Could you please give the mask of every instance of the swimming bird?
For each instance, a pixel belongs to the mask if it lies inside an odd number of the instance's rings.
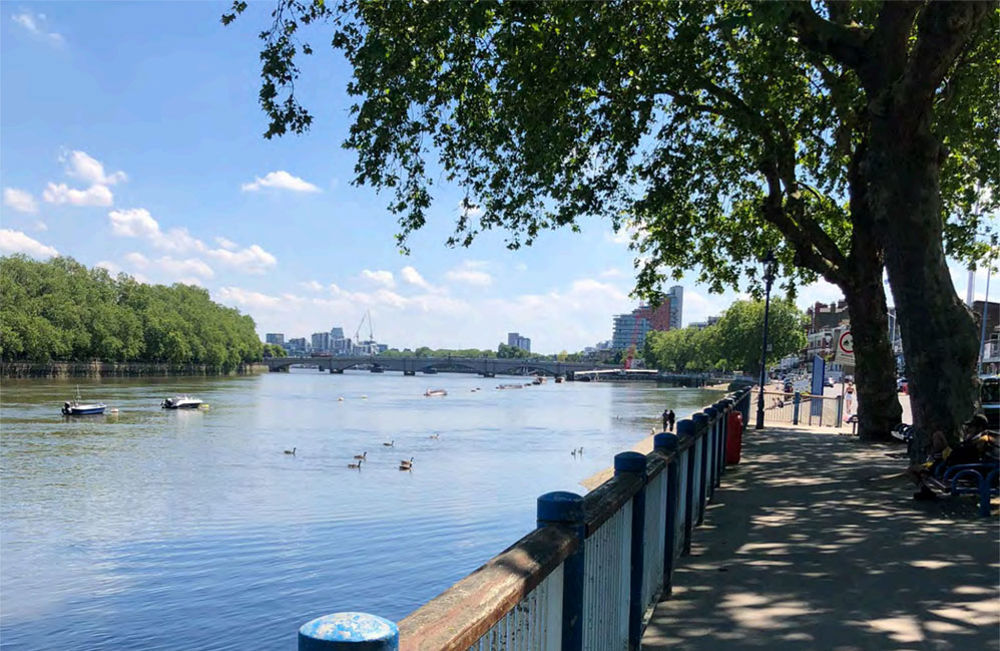
[[[577,449],[575,448],[571,451],[571,455],[575,457],[577,454]]]
[[[338,397],[338,402],[340,402],[344,401],[344,398],[342,397]]]
[[[354,455],[353,459],[359,459],[363,460],[366,459],[367,451],[366,451],[361,455]]]
[[[413,456],[408,460],[400,460],[399,470],[412,470]]]
[[[295,455],[296,453],[296,449],[298,449],[294,447],[290,450],[284,450],[284,454],[289,455]]]
[[[439,433],[436,433],[428,437],[431,439],[432,439],[436,440],[439,439]]]
[[[578,454],[583,455],[583,450],[585,449],[581,446],[578,450]]]
[[[360,469],[363,462],[363,459],[359,459],[356,463],[350,463],[348,464],[348,468],[356,469]]]
[[[383,446],[391,447],[394,446],[394,440],[390,441],[392,442],[383,442]]]

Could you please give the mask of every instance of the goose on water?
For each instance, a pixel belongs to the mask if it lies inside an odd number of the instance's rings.
[[[284,454],[289,455],[295,455],[296,453],[296,449],[298,449],[294,447],[290,450],[284,450]]]
[[[354,455],[354,457],[352,458],[362,460],[366,459],[367,451],[366,451],[361,455]]]
[[[348,464],[348,468],[356,469],[360,469],[363,461],[363,459],[359,459],[356,463],[350,463]]]
[[[392,442],[383,442],[383,446],[391,447],[394,446],[394,440],[390,441]]]
[[[413,456],[408,460],[400,460],[399,470],[412,470]]]

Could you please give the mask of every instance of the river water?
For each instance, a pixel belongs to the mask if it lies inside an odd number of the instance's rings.
[[[65,418],[58,413],[63,401],[75,396],[77,381],[3,381],[0,449],[0,649],[295,649],[297,628],[310,618],[336,611],[361,610],[398,620],[534,528],[536,496],[552,490],[584,491],[578,482],[611,465],[612,457],[648,434],[666,405],[681,415],[720,398],[717,392],[639,384],[549,383],[517,390],[496,390],[498,384],[524,382],[522,378],[484,378],[455,374],[415,377],[357,372],[334,375],[296,368],[291,373],[232,378],[106,379],[79,382],[84,401],[99,400],[119,409],[118,415]],[[210,403],[208,410],[168,411],[158,408],[162,397],[187,392]],[[360,471],[347,468],[353,455],[368,453]],[[446,397],[424,398],[427,388],[446,388]],[[398,461],[413,457],[413,471],[398,471]]]

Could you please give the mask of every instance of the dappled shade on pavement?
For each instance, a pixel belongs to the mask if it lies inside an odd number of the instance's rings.
[[[895,447],[868,446],[849,436],[788,429],[744,433],[743,464],[729,468],[701,526],[694,531],[692,555],[681,559],[674,577],[673,597],[658,604],[643,640],[643,649],[767,649],[771,650],[828,649],[837,651],[910,649],[957,650],[1000,649],[1000,591],[998,587],[998,527],[995,518],[977,518],[974,497],[913,502],[913,488],[901,475],[904,463]]]

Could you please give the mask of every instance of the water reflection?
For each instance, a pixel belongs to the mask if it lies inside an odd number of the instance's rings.
[[[80,382],[81,393],[120,409],[117,415],[65,419],[58,410],[77,382],[9,381],[3,391],[2,484],[2,648],[156,649],[245,647],[294,649],[296,627],[310,617],[338,610],[366,610],[398,619],[534,527],[534,498],[549,490],[582,490],[577,482],[609,465],[613,454],[632,445],[656,424],[665,405],[680,413],[717,399],[713,392],[634,385],[552,383],[515,391],[496,391],[497,379],[441,374],[428,379],[361,373],[334,375],[303,371],[246,378],[181,378]],[[163,397],[184,392],[208,402],[209,410],[171,411],[158,408]],[[368,453],[361,471],[347,468],[354,455]],[[446,388],[448,397],[424,398],[427,388]],[[412,457],[413,471],[399,472],[399,460]],[[569,455],[582,445],[586,454]]]

